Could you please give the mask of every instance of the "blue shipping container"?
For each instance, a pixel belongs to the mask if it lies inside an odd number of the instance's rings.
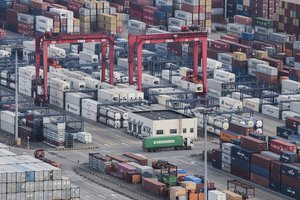
[[[265,141],[266,143],[267,136],[261,134],[255,133],[250,133],[250,136],[260,140],[263,141]]]
[[[296,163],[298,158],[297,159],[297,154],[293,152],[286,151],[282,151],[280,157],[280,161],[286,163]]]
[[[254,34],[254,39],[256,40],[265,42],[268,41],[268,35],[261,34],[257,33]]]
[[[297,166],[292,164],[283,164],[281,167],[281,173],[291,176],[297,179],[300,179],[300,167]]]
[[[202,183],[202,180],[200,178],[193,176],[185,176],[184,179],[184,181],[190,181],[196,183],[194,184],[198,184]]]
[[[252,41],[254,40],[254,33],[247,32],[243,32],[242,34],[242,38],[243,40]]]
[[[275,191],[280,192],[281,188],[281,187],[280,183],[271,179],[270,180],[269,185],[270,189],[274,190]]]
[[[34,181],[35,179],[35,172],[33,171],[26,171],[25,174],[25,181]]]
[[[221,171],[222,167],[222,162],[219,160],[217,160],[213,159],[212,162],[212,167],[217,168],[215,169],[220,169]]]
[[[239,158],[245,160],[250,161],[251,157],[251,153],[252,154],[256,152],[240,147],[241,146],[233,146],[232,148],[231,155],[232,157]]]
[[[277,129],[277,136],[287,139],[288,139],[289,134],[290,135],[294,135],[298,133],[294,130],[288,128],[284,126],[278,126]]]
[[[288,140],[292,141],[298,146],[300,146],[300,135],[289,135],[288,138]]]
[[[282,184],[281,185],[281,193],[282,193],[293,198],[300,200],[300,190],[295,189],[297,188],[292,187]]]
[[[266,169],[256,165],[252,164],[251,165],[251,172],[266,178],[269,179],[270,172],[269,169]]]
[[[172,13],[173,11],[173,6],[163,5],[161,7],[161,11],[165,12],[166,13]]]
[[[166,13],[161,11],[155,11],[154,15],[156,20],[162,20],[166,19]]]
[[[3,8],[7,9],[12,7],[12,0],[0,0],[0,7]]]
[[[242,168],[244,170],[250,171],[251,168],[249,167],[251,166],[249,161],[244,160],[239,158],[233,157],[231,157],[231,165],[233,166]]]

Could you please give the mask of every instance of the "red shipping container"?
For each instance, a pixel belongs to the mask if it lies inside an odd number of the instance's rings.
[[[255,151],[259,152],[262,151],[266,151],[267,149],[267,142],[265,142],[261,140],[254,138],[250,136],[242,136],[241,139],[241,147],[242,147]]]
[[[130,9],[130,13],[129,14],[131,19],[136,19],[141,21],[143,16],[143,13],[135,10],[134,9]]]
[[[15,3],[13,6],[13,9],[21,13],[29,13],[29,7],[26,5],[19,4]]]
[[[297,153],[297,146],[294,144],[279,140],[280,139],[275,139],[270,142],[270,150],[275,153],[280,154],[281,151],[288,151],[292,152]]]
[[[34,24],[29,24],[22,22],[18,22],[18,28],[20,28],[26,30],[34,30],[35,27]]]
[[[143,178],[142,181],[142,189],[143,189],[149,192],[153,193],[157,195],[163,195],[165,193],[165,189],[166,185],[165,184],[160,182],[155,178]]]
[[[247,25],[252,25],[252,18],[243,16],[241,15],[235,15],[234,18],[234,22],[237,23]]]
[[[255,164],[254,165],[262,167],[266,169],[270,169],[271,164],[272,160],[271,158],[264,156],[260,154],[252,154],[251,157],[251,164]]]
[[[251,181],[257,184],[265,187],[269,187],[269,179],[258,175],[257,174],[251,173]]]
[[[12,9],[8,9],[7,12],[7,23],[13,25],[17,25],[17,16],[18,12],[16,10]]]
[[[221,35],[221,40],[225,40],[237,43],[239,43],[239,38],[233,37],[234,36],[225,35]]]
[[[36,1],[33,0],[31,3],[31,7],[34,8],[41,10],[47,11],[48,7],[48,4],[46,2],[42,2]]]
[[[265,82],[271,84],[277,84],[278,78],[278,76],[272,76],[258,72],[256,72],[256,77],[259,82]]]
[[[291,176],[284,174],[282,174],[281,177],[281,182],[282,184],[294,187],[300,190],[300,179],[295,178]]]
[[[247,136],[248,135],[254,131],[253,128],[250,128],[246,126],[239,123],[230,122],[229,125],[229,129],[227,129],[233,132],[239,133],[239,134]]]
[[[0,38],[6,38],[7,36],[7,31],[5,29],[1,29],[0,27]]]
[[[234,175],[245,179],[248,180],[250,179],[250,172],[242,168],[232,165],[231,166],[231,170],[230,168],[231,172],[230,173]]]
[[[144,16],[146,14],[152,14],[154,17],[154,14],[157,9],[156,7],[150,6],[147,6],[143,7]]]
[[[122,13],[124,10],[124,6],[118,4],[112,3],[110,3],[110,6],[115,8],[116,10],[116,12]]]
[[[78,10],[84,5],[74,2],[70,2],[72,1],[68,2],[68,5],[67,6],[68,10],[73,10],[71,11]]]
[[[224,52],[229,52],[230,50],[230,45],[226,43],[219,41],[211,41],[210,48],[217,50],[220,50]]]
[[[279,161],[273,161],[271,162],[270,173],[270,179],[271,179],[280,183],[281,181],[281,167],[282,163]]]
[[[289,129],[297,130],[298,126],[300,126],[300,118],[294,117],[287,117],[285,123],[286,127],[291,128]]]
[[[181,10],[186,12],[195,13],[199,13],[199,6],[194,6],[186,4],[182,4]],[[205,8],[204,11],[201,12],[205,12]]]
[[[207,50],[207,57],[213,59],[218,60],[218,53],[224,53],[222,51],[209,48]]]

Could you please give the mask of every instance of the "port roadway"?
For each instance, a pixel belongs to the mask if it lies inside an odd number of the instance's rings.
[[[63,175],[67,177],[71,178],[71,183],[81,188],[81,199],[86,200],[110,199],[129,200],[129,198],[101,186],[82,177],[75,173],[73,169],[79,162],[80,164],[88,162],[88,153],[99,152],[105,154],[109,153],[120,154],[127,152],[132,152],[142,154],[151,159],[160,159],[167,160],[173,164],[177,165],[179,168],[187,170],[189,174],[195,174],[204,175],[204,162],[197,157],[191,157],[191,154],[200,154],[204,149],[204,141],[202,140],[195,142],[195,148],[192,150],[170,151],[163,151],[154,153],[144,152],[141,148],[141,140],[126,134],[125,129],[116,129],[110,128],[104,125],[89,121],[85,121],[85,130],[93,135],[93,143],[99,147],[98,149],[62,151],[57,151],[52,148],[46,149],[46,156],[50,159],[60,162],[63,166]],[[214,182],[217,189],[226,189],[227,180],[239,178],[219,170],[212,168],[209,164],[208,171],[208,179]],[[248,182],[256,187],[256,200],[286,200],[291,199],[286,196],[255,184]],[[276,130],[276,126],[285,124],[284,122],[270,117],[263,116],[264,121],[264,131],[266,135],[274,135]],[[219,147],[219,138],[211,138],[208,145],[209,149],[215,148]],[[33,150],[28,150],[12,148],[12,151],[19,153],[24,153],[33,154]],[[261,114],[254,114],[259,117],[263,117]]]

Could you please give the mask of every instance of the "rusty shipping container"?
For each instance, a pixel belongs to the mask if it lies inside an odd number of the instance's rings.
[[[242,136],[241,139],[241,147],[242,147],[255,151],[259,152],[262,151],[266,151],[268,148],[267,142],[259,140],[259,139],[254,138],[250,136]]]

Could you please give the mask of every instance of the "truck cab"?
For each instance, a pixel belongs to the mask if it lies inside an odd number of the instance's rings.
[[[184,138],[184,148],[189,150],[193,148],[194,147],[194,143],[193,143],[192,139],[188,138]]]

